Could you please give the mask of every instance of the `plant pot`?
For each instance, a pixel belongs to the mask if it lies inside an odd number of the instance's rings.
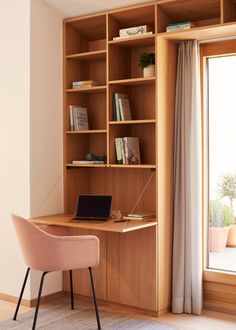
[[[236,247],[236,223],[235,225],[231,225],[229,229],[228,237],[227,242],[227,246],[232,247]]]
[[[225,249],[228,236],[229,228],[227,227],[210,227],[209,230],[209,251],[214,252],[220,252],[224,250]]]
[[[153,64],[151,65],[150,65],[147,67],[143,68],[143,77],[154,77],[155,75],[155,65]]]

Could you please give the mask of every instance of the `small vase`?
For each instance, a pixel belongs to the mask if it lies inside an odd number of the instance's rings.
[[[143,77],[154,77],[155,75],[155,66],[153,63],[152,65],[148,65],[150,66],[144,68],[143,71]]]

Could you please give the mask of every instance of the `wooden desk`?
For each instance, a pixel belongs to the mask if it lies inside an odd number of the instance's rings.
[[[97,297],[105,301],[122,304],[151,311],[157,311],[157,268],[156,251],[152,248],[157,246],[157,223],[155,220],[151,221],[132,221],[116,223],[112,220],[100,223],[94,222],[81,222],[77,223],[68,221],[74,216],[71,214],[59,214],[29,219],[34,223],[63,226],[70,227],[71,234],[88,235],[96,235],[100,241],[100,264],[94,271],[94,275]],[[88,274],[88,270],[76,270],[73,277],[75,293],[86,296],[91,296],[91,291]],[[67,271],[64,274],[64,290],[69,292],[69,275]]]
[[[156,226],[157,222],[153,219],[145,221],[137,221],[135,220],[123,222],[115,222],[112,219],[104,222],[92,221],[76,222],[76,220],[72,222],[70,220],[75,216],[72,214],[56,214],[58,215],[53,215],[34,218],[29,219],[34,223],[53,225],[66,226],[66,227],[95,230],[109,232],[113,232],[124,233],[149,227]]]

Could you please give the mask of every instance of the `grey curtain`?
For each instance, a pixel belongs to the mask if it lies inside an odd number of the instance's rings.
[[[200,314],[202,307],[202,175],[201,170],[202,166],[201,153],[201,122],[199,64],[199,47],[197,41],[185,41],[180,43],[178,51],[178,56],[176,90],[175,119],[175,135],[174,176],[174,225],[173,248],[172,301],[172,312],[177,313],[189,313]]]

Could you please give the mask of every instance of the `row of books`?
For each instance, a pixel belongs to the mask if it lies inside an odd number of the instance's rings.
[[[166,32],[172,32],[182,30],[187,30],[193,27],[194,26],[192,22],[182,22],[178,23],[170,24],[166,27]]]
[[[84,81],[73,81],[72,83],[72,87],[73,89],[77,89],[91,87],[102,85],[97,81],[93,80],[86,80]]]
[[[124,28],[119,30],[119,37],[114,37],[113,40],[118,40],[124,38],[138,36],[140,36],[154,33],[152,27],[150,27],[146,25],[140,25],[142,26],[137,26],[128,28]]]
[[[70,130],[73,131],[88,130],[89,128],[87,110],[88,109],[80,106],[70,105],[69,104],[70,122]]]
[[[132,120],[130,108],[130,104],[129,102],[128,95],[123,93],[113,93],[112,96],[112,100],[113,116],[113,120],[118,121]]]
[[[141,163],[140,157],[139,138],[137,137],[117,137],[119,138],[115,138],[115,144],[116,152],[117,164],[122,164],[129,165],[131,164],[136,165]]]

